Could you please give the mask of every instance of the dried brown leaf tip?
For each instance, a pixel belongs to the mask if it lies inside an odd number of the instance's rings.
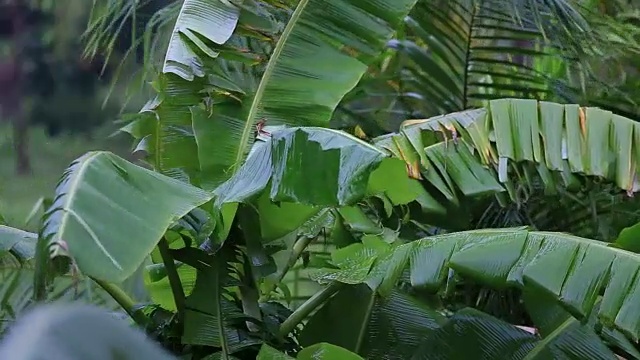
[[[586,115],[583,107],[580,107],[579,110],[579,118],[581,131],[583,136],[586,136]]]

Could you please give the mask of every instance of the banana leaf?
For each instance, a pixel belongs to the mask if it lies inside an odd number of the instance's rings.
[[[151,252],[170,225],[196,207],[210,200],[213,195],[184,183],[130,163],[109,152],[91,152],[76,160],[65,172],[57,187],[54,202],[45,214],[42,235],[52,256],[70,256],[84,274],[103,280],[119,283],[131,276]]]
[[[370,252],[371,256],[363,260],[350,263],[348,268],[322,270],[314,276],[321,281],[338,281],[352,284],[366,281],[383,293],[389,293],[404,270],[408,268],[411,286],[437,291],[445,284],[449,271],[453,270],[458,274],[495,288],[515,287],[536,289],[550,296],[570,313],[579,319],[588,318],[595,310],[598,321],[603,325],[619,330],[635,342],[640,335],[639,316],[637,316],[638,290],[634,282],[636,272],[640,269],[640,259],[637,254],[610,247],[605,243],[560,233],[535,232],[524,229],[485,229],[440,235],[389,248],[385,251]],[[361,252],[363,244],[353,244],[352,253]],[[594,309],[596,300],[602,294],[601,307]]]

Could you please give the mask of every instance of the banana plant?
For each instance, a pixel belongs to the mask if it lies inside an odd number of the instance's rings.
[[[431,350],[459,340],[451,330],[458,328],[481,339],[488,328],[499,329],[496,340],[519,355],[585,351],[583,346],[565,341],[583,330],[586,339],[609,339],[587,351],[606,357],[619,350],[631,354],[635,316],[630,308],[618,319],[619,309],[611,309],[616,300],[632,299],[625,287],[607,283],[616,296],[604,294],[593,327],[582,327],[570,319],[590,319],[598,293],[563,290],[563,279],[574,270],[569,259],[586,259],[592,248],[603,253],[602,262],[585,268],[585,279],[596,285],[605,285],[607,264],[633,265],[634,255],[581,239],[524,230],[504,230],[505,235],[485,238],[464,232],[436,237],[445,249],[426,260],[417,249],[429,249],[430,239],[414,241],[437,228],[446,232],[466,227],[475,214],[472,204],[495,196],[502,205],[516,204],[541,191],[575,197],[604,182],[618,195],[636,193],[638,129],[631,120],[600,109],[520,99],[491,100],[483,108],[427,119],[409,120],[399,131],[367,141],[327,127],[339,102],[357,85],[417,1],[320,0],[247,2],[185,0],[180,4],[164,61],[154,84],[158,94],[123,129],[136,137],[136,150],[145,151],[151,170],[128,162],[108,152],[92,152],[76,160],[63,175],[37,237],[34,300],[46,300],[57,275],[80,271],[106,290],[137,323],[174,355],[189,359],[277,357],[270,347],[300,358],[332,354],[384,357],[393,354],[428,356]],[[498,316],[442,306],[438,294],[445,274],[454,294],[457,277],[486,286],[525,292],[528,281],[573,317],[552,317],[556,327],[538,325],[551,340],[516,329]],[[295,309],[287,306],[290,295],[282,280],[299,263],[328,269],[315,278],[331,282]],[[154,304],[135,304],[115,285],[131,275],[144,265]],[[366,305],[348,314],[350,334],[334,338],[325,322],[333,316],[314,317],[301,327],[311,313],[331,314],[350,298]],[[545,255],[543,245],[565,250],[562,263],[551,256],[543,258],[565,272],[523,272],[530,255]],[[332,253],[306,257],[309,247],[321,241],[331,242]],[[397,286],[409,258],[425,266]],[[469,254],[467,273],[450,264],[454,253]],[[477,353],[505,349],[482,342]],[[497,254],[483,253],[485,241]],[[571,215],[582,222],[585,211]],[[444,357],[458,357],[455,348]],[[313,344],[341,341],[333,346]],[[624,284],[624,270],[616,278]]]
[[[266,126],[247,159],[236,173],[211,193],[181,181],[135,165],[106,152],[92,152],[74,162],[62,178],[51,207],[46,211],[37,250],[36,299],[41,299],[60,260],[68,259],[63,269],[78,269],[105,288],[135,320],[146,327],[154,315],[164,314],[162,325],[172,330],[158,335],[166,347],[187,345],[196,349],[215,349],[214,354],[228,358],[243,351],[256,351],[263,342],[296,353],[296,325],[339,290],[336,286],[321,290],[292,313],[273,296],[278,279],[302,258],[305,247],[322,234],[336,247],[348,249],[369,244],[356,254],[337,251],[322,264],[339,268],[322,278],[354,284],[368,282],[369,269],[380,265],[374,252],[398,247],[400,256],[409,256],[411,246],[397,245],[417,238],[415,227],[446,226],[452,222],[446,216],[470,199],[498,195],[506,202],[518,202],[518,193],[509,190],[517,185],[528,191],[535,191],[536,180],[550,188],[572,192],[572,186],[596,177],[617,187],[620,193],[632,193],[638,190],[634,180],[636,169],[636,125],[631,120],[597,109],[528,100],[508,99],[491,101],[488,107],[424,120],[408,121],[400,132],[366,142],[351,135],[327,128]],[[376,347],[366,342],[363,326],[352,350],[370,349],[375,354],[414,348],[427,333],[448,327],[442,317],[414,298],[398,292],[393,306],[371,290],[359,289],[364,292],[347,298],[362,297],[375,306],[376,316],[358,314],[365,325],[372,318],[398,319],[399,330],[386,329],[390,337],[410,325],[420,334],[397,347]],[[149,269],[157,290],[171,295],[171,301],[161,302],[165,309],[145,305],[140,311],[112,285],[130,276],[149,256],[153,264]],[[394,292],[396,278],[383,276],[375,289],[384,296]],[[575,316],[589,317],[591,299],[579,298],[571,311],[580,311]],[[634,339],[633,324],[615,323],[611,329]],[[552,245],[571,251],[570,242],[562,237]],[[416,329],[409,320],[420,316],[430,320]],[[416,312],[404,322],[399,321],[409,308]],[[600,313],[614,300],[603,297]],[[491,266],[510,259],[498,254]],[[612,162],[601,155],[614,153],[619,161]],[[388,268],[401,275],[401,262]],[[562,292],[556,292],[557,302],[568,301]],[[285,261],[275,259],[278,252],[284,249]],[[451,249],[464,248],[462,243],[452,242]],[[610,138],[597,137],[604,132],[616,135]],[[442,267],[451,260],[440,256]],[[575,256],[579,256],[581,247],[575,245]],[[628,319],[612,314],[609,319]],[[522,177],[527,168],[536,170]],[[488,284],[501,286],[490,278]],[[446,272],[439,268],[438,279]]]

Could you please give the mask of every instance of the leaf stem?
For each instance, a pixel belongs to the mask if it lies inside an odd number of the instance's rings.
[[[301,236],[295,243],[293,247],[292,252],[287,262],[284,267],[278,275],[277,279],[276,279],[265,293],[267,300],[270,295],[275,289],[279,283],[281,283],[288,272],[296,263],[305,250],[309,245],[315,238],[313,237]]]
[[[185,294],[178,274],[177,269],[166,238],[163,237],[159,242],[158,246],[167,274],[169,282],[173,295],[177,311],[177,319],[179,324],[183,324],[185,307]]]
[[[249,108],[239,143],[241,147],[236,154],[234,164],[240,164],[244,157],[244,151],[254,128],[254,124],[258,111],[260,105],[261,105],[266,88],[279,60],[283,50],[300,18],[309,2],[309,0],[301,0],[292,14],[287,24],[273,50],[264,72],[261,78],[252,101]],[[234,172],[237,171],[236,165],[234,165]]]
[[[302,322],[305,318],[320,306],[345,285],[339,282],[332,282],[332,283],[315,294],[294,311],[282,324],[279,331],[279,336],[284,337],[294,330],[298,324]]]
[[[145,326],[147,322],[146,317],[140,312],[134,311],[135,304],[134,300],[130,297],[118,286],[112,283],[95,278],[91,277],[91,279],[109,294],[123,309],[137,324],[141,326]]]

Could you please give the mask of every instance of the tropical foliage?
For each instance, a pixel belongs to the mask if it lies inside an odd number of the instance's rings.
[[[224,359],[479,358],[487,359],[640,358],[636,282],[640,258],[632,251],[637,218],[632,197],[638,190],[640,124],[605,109],[547,101],[562,95],[551,85],[561,81],[538,68],[527,75],[530,59],[541,60],[543,50],[524,51],[545,30],[564,37],[582,31],[560,50],[576,51],[590,33],[578,25],[589,22],[564,1],[522,1],[524,24],[502,13],[498,1],[454,2],[448,8],[429,1],[304,0],[297,2],[242,2],[188,0],[167,9],[179,10],[162,69],[153,83],[158,94],[122,127],[136,138],[136,150],[147,155],[141,167],[108,152],[91,152],[76,160],[63,175],[36,235],[4,227],[0,237],[4,251],[18,261],[9,277],[31,268],[25,259],[34,258],[33,285],[20,292],[4,291],[5,298],[21,302],[11,310],[58,297],[57,284],[71,276],[101,287],[164,351],[93,309],[49,308],[35,312],[23,321],[39,321],[43,330],[35,337],[68,357],[87,358],[99,351],[146,358]],[[418,115],[448,112],[436,117],[404,117],[397,130],[370,139],[358,125],[354,134],[330,128],[345,114],[359,122],[353,107],[364,106],[358,96],[386,81],[383,66],[412,79],[410,93],[420,93]],[[138,305],[120,285],[142,268],[151,302]],[[15,350],[26,336],[26,325],[17,325],[5,340],[4,351],[32,360],[42,355]],[[412,62],[396,64],[403,56],[388,53],[385,45],[416,52]],[[290,281],[302,269],[317,286],[300,289],[302,281]],[[60,340],[58,328],[73,327],[77,337]],[[124,1],[112,1],[100,8],[108,12],[123,8]],[[525,41],[528,46],[491,46],[492,42]],[[500,56],[517,47],[522,62]],[[615,246],[608,243],[624,227],[629,227]],[[70,349],[76,343],[88,344],[84,354]],[[365,109],[359,115],[381,121]],[[386,109],[409,108],[399,102]],[[94,19],[94,30],[106,23]],[[105,340],[88,349],[97,337]],[[102,36],[90,43],[99,47]],[[105,323],[101,329],[86,324]]]

